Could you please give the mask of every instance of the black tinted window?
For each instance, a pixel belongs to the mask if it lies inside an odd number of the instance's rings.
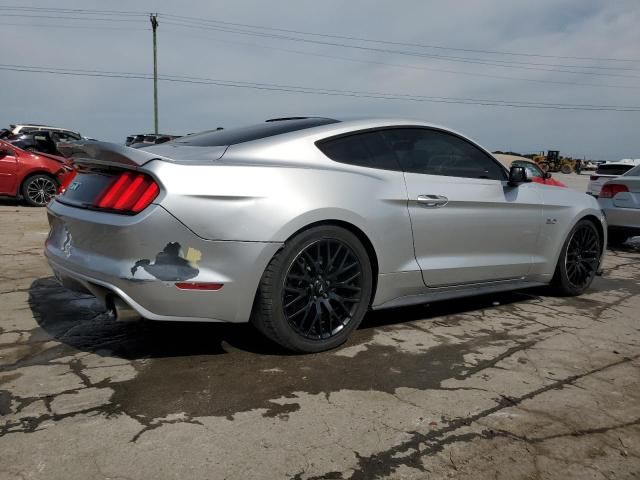
[[[255,125],[244,127],[225,130],[216,130],[193,134],[175,141],[175,143],[184,144],[194,146],[224,146],[237,144],[309,128],[338,122],[337,120],[322,118],[306,118],[302,119],[274,121],[270,121]]]
[[[617,175],[615,176],[623,175],[633,167],[632,165],[622,165],[608,164],[599,165],[596,171],[596,174],[611,175]]]
[[[396,153],[404,170],[408,172],[435,175],[502,180],[507,178],[504,169],[491,157],[474,145],[452,134],[436,130],[413,128],[401,128],[397,129],[390,129],[383,132],[391,146]]]
[[[328,157],[333,160],[338,162],[373,168],[392,170],[400,170],[400,167],[393,152],[379,131],[371,131],[325,140],[317,143],[318,148]]]

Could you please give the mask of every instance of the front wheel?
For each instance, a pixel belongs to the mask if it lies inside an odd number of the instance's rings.
[[[552,286],[556,292],[562,295],[575,296],[582,294],[591,284],[599,268],[602,248],[600,236],[594,224],[588,220],[581,220],[573,227],[564,243],[552,282]]]
[[[52,197],[56,195],[58,187],[57,181],[53,178],[47,175],[39,174],[28,178],[22,186],[22,195],[26,203],[31,206],[39,207],[46,206]]]
[[[285,348],[298,352],[310,353],[332,349],[343,343],[360,323],[368,310],[372,292],[373,281],[371,264],[366,249],[354,234],[338,226],[317,226],[301,233],[286,242],[283,248],[272,259],[262,277],[253,311],[252,322],[262,333]]]

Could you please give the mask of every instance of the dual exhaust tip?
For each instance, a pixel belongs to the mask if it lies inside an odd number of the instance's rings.
[[[111,294],[106,297],[105,301],[108,313],[114,317],[116,321],[123,322],[132,322],[141,320],[143,318],[138,313],[117,295]]]

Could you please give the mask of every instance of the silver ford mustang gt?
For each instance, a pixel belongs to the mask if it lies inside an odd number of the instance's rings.
[[[361,120],[340,122],[332,119],[300,117],[273,120],[243,128],[205,132],[141,150],[100,142],[87,142],[69,147],[79,170],[71,185],[48,206],[50,229],[45,251],[56,277],[67,287],[94,294],[119,318],[183,321],[251,322],[267,337],[293,351],[314,352],[332,348],[345,341],[370,308],[379,309],[548,284],[564,295],[579,295],[589,287],[599,267],[606,239],[606,223],[596,200],[582,193],[529,182],[524,168],[504,169],[489,152],[458,133],[426,123],[398,120]]]

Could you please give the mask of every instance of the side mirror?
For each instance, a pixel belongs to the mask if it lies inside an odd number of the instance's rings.
[[[518,166],[511,166],[509,173],[509,177],[508,184],[511,186],[517,186],[523,183],[530,182],[532,181],[527,174],[526,168]]]
[[[551,172],[545,172],[544,175],[544,179],[550,179],[552,176]]]
[[[2,159],[8,156],[12,155],[12,153],[6,150],[0,150],[0,159]]]

